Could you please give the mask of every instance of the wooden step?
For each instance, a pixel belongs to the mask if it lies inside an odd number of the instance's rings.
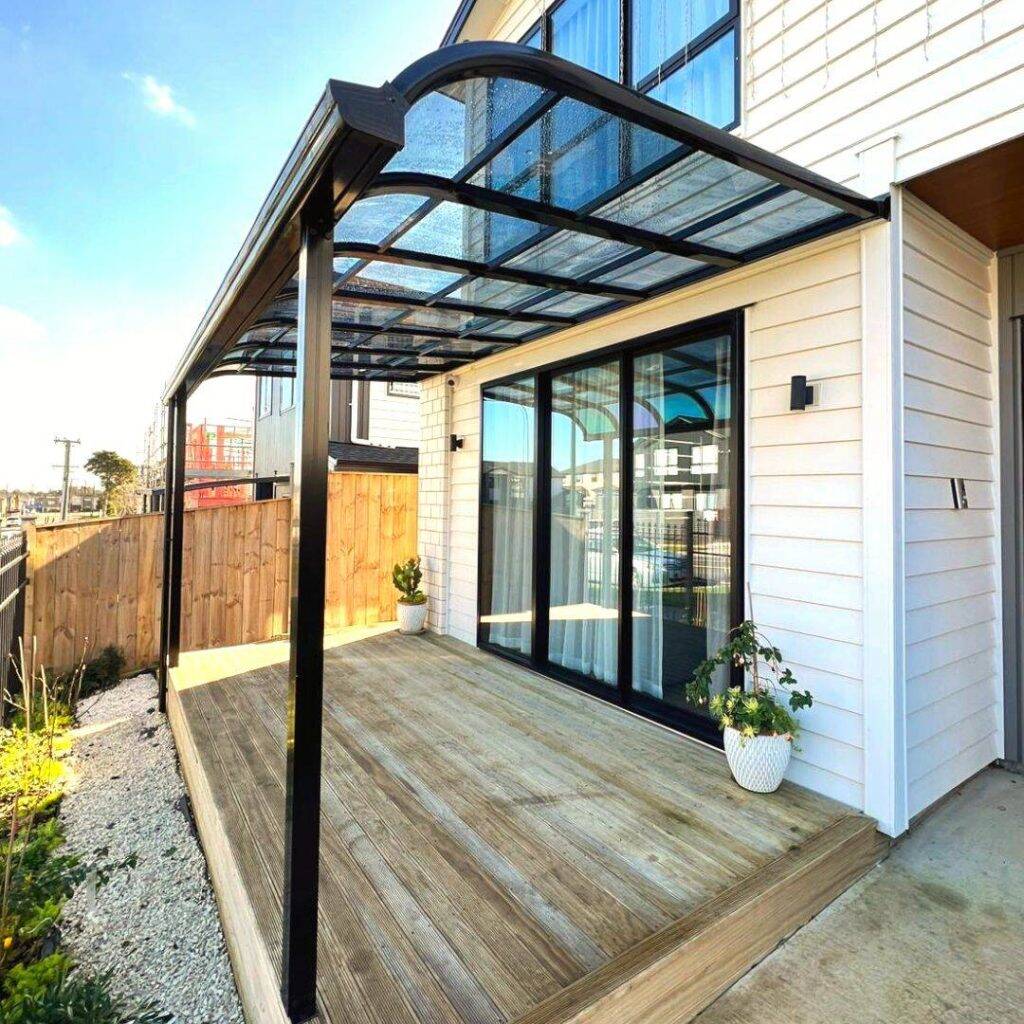
[[[823,909],[888,854],[889,840],[876,830],[873,820],[852,813],[690,913],[566,988],[522,1016],[513,1024],[686,1024],[783,941]]]

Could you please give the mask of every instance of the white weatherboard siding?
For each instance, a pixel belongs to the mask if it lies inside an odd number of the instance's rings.
[[[389,393],[389,385],[384,382],[372,382],[369,391],[369,416],[370,438],[373,444],[395,447],[417,447],[420,427],[419,404],[417,398]]]
[[[997,457],[994,294],[995,256],[921,204],[907,198],[904,205],[903,242],[906,631],[906,733],[909,814],[916,814],[1002,753],[1001,668],[999,605],[1000,578],[997,509]],[[952,508],[951,477],[964,477],[970,508],[957,511]]]
[[[856,185],[861,172],[858,154],[884,138],[895,137],[895,181],[901,181],[1024,133],[1024,5],[1018,0],[740,0],[743,49],[742,123],[736,134],[840,182]],[[472,38],[520,39],[535,22],[545,5],[537,0],[509,0],[502,9],[490,2],[470,30]]]
[[[748,304],[747,315],[747,577],[751,584],[755,615],[782,650],[801,682],[815,692],[816,706],[804,716],[806,729],[791,765],[790,778],[859,808],[864,806],[862,465],[861,378],[862,355],[861,232],[853,231],[728,276],[558,334],[520,350],[486,360],[452,374],[453,388],[438,380],[425,386],[420,478],[420,527],[434,627],[473,644],[476,635],[478,486],[480,467],[480,386],[486,381]],[[806,374],[818,389],[815,405],[802,413],[789,412],[789,381],[794,374]],[[461,451],[447,453],[447,435],[452,431],[465,440]]]

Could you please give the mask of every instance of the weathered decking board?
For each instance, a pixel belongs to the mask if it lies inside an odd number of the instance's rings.
[[[326,652],[319,1002],[327,1022],[478,1024],[684,1020],[875,861],[881,848],[869,821],[830,801],[788,784],[772,796],[753,796],[734,786],[721,753],[455,641],[385,632]],[[230,651],[185,655],[173,679],[172,709],[192,744],[271,964],[279,962],[286,647],[270,644],[259,668],[259,648],[240,648],[234,670]]]

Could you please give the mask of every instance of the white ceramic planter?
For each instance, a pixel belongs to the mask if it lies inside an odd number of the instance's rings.
[[[427,603],[415,604],[410,604],[397,601],[397,610],[399,631],[404,634],[418,634],[424,631],[427,616]]]
[[[727,727],[724,731],[724,743],[727,760],[735,781],[743,788],[757,793],[770,793],[778,789],[782,781],[791,756],[792,742],[788,736],[758,736],[744,739],[735,728]]]

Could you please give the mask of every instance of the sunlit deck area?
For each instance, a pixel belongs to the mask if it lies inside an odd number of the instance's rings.
[[[318,1001],[323,1021],[390,1024],[591,1021],[683,1022],[879,859],[884,848],[869,819],[793,785],[767,797],[748,794],[731,781],[722,753],[454,640],[428,635],[410,638],[377,626],[330,640],[325,658],[324,736]],[[252,1021],[283,1021],[278,995],[283,867],[286,643],[185,654],[172,674],[169,708],[246,1009]]]

